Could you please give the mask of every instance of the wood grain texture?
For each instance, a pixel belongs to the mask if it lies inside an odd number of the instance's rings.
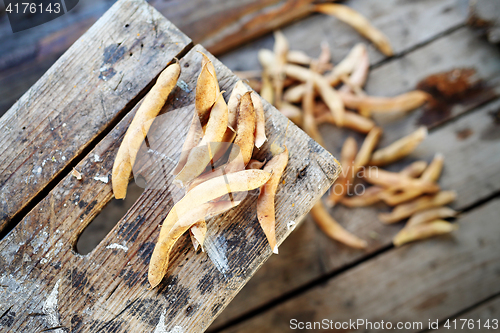
[[[80,1],[75,8],[58,20],[54,20],[36,28],[12,34],[6,15],[0,17],[0,43],[4,46],[0,51],[0,114],[6,111],[59,57],[80,36],[111,6],[112,2],[96,0]],[[279,15],[279,10],[310,2],[306,1],[275,0],[241,1],[223,0],[214,2],[202,0],[156,0],[149,2],[159,11],[196,42],[201,43],[206,46],[227,47],[224,37],[234,33],[232,40],[226,39],[234,46],[241,46],[248,42],[248,38],[255,38],[268,32],[270,28],[289,23],[289,19],[297,18],[293,12],[286,15]],[[467,0],[447,0],[408,2],[378,0],[367,3],[360,0],[353,0],[346,3],[363,13],[389,36],[398,53],[413,48],[417,44],[433,39],[436,35],[465,22],[467,11]],[[323,15],[315,15],[285,29],[288,36],[297,41],[294,45],[316,56],[320,51],[319,46],[321,41],[326,40],[334,47],[334,60],[339,61],[357,41],[364,41],[361,37],[349,27],[334,18]],[[369,51],[372,59],[378,62],[382,57],[372,46]],[[268,36],[257,42],[269,48],[272,43],[272,36]],[[244,68],[256,68],[256,57],[252,62],[240,64]],[[256,52],[256,49],[245,48],[234,53],[241,55],[245,52]],[[233,70],[239,64],[223,60]],[[278,18],[271,20],[272,13],[278,11]],[[315,31],[312,36],[307,31]]]
[[[452,235],[431,240],[393,250],[360,265],[330,280],[324,284],[308,291],[242,324],[226,330],[223,332],[253,332],[257,331],[290,332],[290,319],[294,318],[300,321],[320,321],[324,319],[343,322],[360,318],[374,322],[382,320],[393,323],[409,321],[420,321],[427,324],[428,320],[446,319],[466,307],[471,306],[500,291],[498,283],[500,268],[500,250],[498,216],[500,212],[500,201],[496,199],[478,209],[464,215],[456,221],[460,229]],[[373,332],[377,330],[359,326],[357,332]],[[394,331],[418,332],[423,328]]]
[[[166,279],[156,290],[147,290],[147,270],[150,256],[159,232],[158,226],[166,216],[177,193],[169,186],[146,189],[139,199],[95,250],[85,257],[71,251],[76,239],[83,229],[112,197],[111,186],[93,178],[97,174],[109,177],[116,152],[136,107],[76,166],[85,177],[80,182],[68,174],[0,244],[0,265],[5,268],[0,277],[0,283],[6,291],[0,295],[0,313],[9,312],[13,318],[6,327],[14,331],[34,331],[49,328],[53,317],[47,315],[47,299],[54,300],[54,287],[58,286],[56,310],[48,313],[58,317],[59,324],[73,332],[151,332],[160,326],[164,331],[203,332],[255,272],[272,253],[256,217],[255,205],[257,192],[251,192],[239,207],[209,221],[204,253],[196,253],[187,234],[177,243]],[[286,144],[290,151],[290,161],[277,192],[277,236],[280,245],[292,230],[287,227],[289,221],[299,221],[336,178],[339,171],[337,161],[327,152],[267,103],[265,103],[266,129],[269,140],[257,154],[259,158],[270,157],[269,147],[273,143]],[[162,123],[146,154],[161,156],[178,153],[182,145],[182,135],[177,134],[181,127],[187,129],[192,115],[189,108],[194,102],[195,83],[200,69],[202,47],[196,46],[181,59],[182,73],[177,87],[164,108],[161,118],[175,112],[179,114]],[[227,99],[237,79],[225,66],[212,57],[221,87]],[[162,169],[154,176],[168,175],[168,168]],[[34,313],[46,314],[39,316],[28,316]],[[97,163],[94,157],[95,153],[100,157]],[[171,184],[167,178],[165,185]]]
[[[179,55],[191,41],[154,9],[142,1],[119,1],[51,67],[37,83],[26,92],[23,96],[0,120],[0,203],[1,207],[0,230],[38,193],[55,177],[99,134],[131,107],[127,104],[138,96],[173,58]]]
[[[368,247],[366,251],[352,249],[330,239],[319,229],[309,217],[281,248],[279,256],[272,257],[254,276],[228,307],[214,323],[214,329],[244,314],[321,277],[353,264],[392,244],[392,238],[401,228],[403,224],[383,225],[377,218],[377,213],[390,210],[384,205],[380,204],[371,207],[350,209],[340,205],[330,210],[335,219],[353,233],[368,241]],[[422,158],[430,162],[435,152],[442,152],[445,157],[445,165],[439,184],[444,190],[452,189],[457,191],[457,199],[451,206],[459,211],[479,201],[486,199],[500,190],[500,179],[497,175],[500,155],[499,134],[500,125],[496,124],[494,118],[500,107],[499,99],[481,109],[431,133],[414,154],[405,163]],[[470,129],[472,135],[466,139],[459,139],[457,134],[464,129]]]
[[[498,49],[479,39],[467,28],[462,28],[406,55],[374,69],[369,74],[367,93],[378,95],[395,95],[413,89],[418,82],[430,74],[447,71],[453,68],[475,68],[479,79],[484,82],[484,86],[477,94],[451,105],[451,113],[441,117],[437,113],[436,124],[430,126],[430,135],[413,154],[388,168],[393,171],[399,171],[406,165],[417,159],[431,160],[436,151],[445,154],[445,167],[440,182],[441,188],[457,190],[458,196],[453,205],[456,209],[463,209],[498,192],[500,188],[500,179],[496,174],[499,153],[498,132],[500,128],[495,121],[500,102],[496,97],[499,92],[500,64],[498,60],[500,56]],[[367,252],[350,249],[329,239],[310,220],[304,223],[293,237],[294,241],[285,242],[281,256],[274,257],[257,273],[214,324],[214,329],[289,292],[325,275],[353,264],[391,244],[391,240],[402,225],[382,225],[377,218],[377,213],[389,209],[384,205],[380,204],[373,207],[350,209],[340,206],[331,209],[332,215],[346,228],[369,242]],[[419,119],[430,116],[422,107],[402,118],[377,117],[376,122],[384,128],[380,148],[419,128]],[[363,137],[349,130],[336,128],[329,125],[321,125],[319,129],[325,141],[325,147],[336,156],[340,155],[341,145],[348,136],[354,136],[360,145]],[[459,133],[467,133],[466,138]]]
[[[217,1],[195,0],[156,0],[149,3],[196,42],[205,45],[212,51],[222,52],[222,50],[241,45],[251,39],[265,34],[277,27],[310,13],[306,8],[312,0],[249,0],[239,1],[225,0]],[[86,0],[79,2],[77,6],[58,20],[54,20],[32,29],[13,34],[6,15],[0,16],[0,43],[4,46],[0,50],[0,115],[4,113],[59,57],[80,36],[112,5],[113,1]]]
[[[493,0],[485,0],[487,1],[472,2],[470,6],[470,10],[468,24],[474,27],[479,29],[483,34],[485,34],[490,42],[498,44],[500,41],[500,4]]]
[[[396,54],[404,53],[420,44],[427,43],[446,31],[465,24],[467,17],[467,0],[440,0],[410,1],[388,0],[373,0],[368,2],[361,0],[349,0],[344,3],[360,12],[366,17],[389,38]],[[303,51],[312,56],[317,57],[321,51],[320,44],[325,41],[329,43],[332,53],[332,58],[335,63],[339,62],[350,50],[356,43],[363,42],[369,45],[368,50],[371,64],[378,63],[387,58],[352,28],[333,17],[327,15],[317,14],[282,28],[283,32],[289,41],[291,49]],[[232,70],[252,70],[260,68],[257,57],[257,53],[260,48],[273,49],[274,39],[272,35],[267,35],[222,56],[219,58]]]
[[[383,146],[409,133],[422,124],[430,128],[440,125],[451,119],[474,109],[478,106],[493,100],[500,95],[500,52],[498,48],[477,37],[475,33],[468,28],[464,27],[417,50],[377,68],[370,72],[365,91],[372,95],[385,96],[393,96],[417,88],[419,82],[434,74],[463,69],[471,69],[476,73],[470,81],[477,82],[476,86],[471,85],[471,89],[454,98],[450,98],[443,108],[429,111],[424,107],[411,112],[403,117],[378,116],[374,119],[385,128],[386,132],[381,142]]]

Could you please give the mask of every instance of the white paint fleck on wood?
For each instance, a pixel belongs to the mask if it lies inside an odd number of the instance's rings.
[[[32,171],[33,173],[37,175],[41,175],[42,171],[43,170],[41,166],[37,166],[39,167],[35,167]]]
[[[108,249],[120,249],[126,252],[128,251],[128,247],[117,243],[112,243],[114,244],[111,244],[105,247]]]
[[[165,323],[165,316],[166,310],[164,310],[161,315],[158,323],[153,333],[184,333],[185,331],[183,327],[181,326],[175,326],[170,330],[168,332]]]
[[[165,314],[166,310],[164,310],[161,314],[159,321],[153,333],[168,333],[166,329],[165,322]]]
[[[207,237],[205,240],[204,245],[206,252],[213,263],[219,271],[224,274],[229,270],[228,261],[226,256],[227,248],[227,243],[225,237],[222,235],[218,237]]]
[[[177,83],[177,86],[183,90],[184,91],[188,93],[192,92],[191,91],[189,88],[189,87],[185,81],[181,80],[180,79]]]
[[[47,298],[43,306],[42,310],[45,315],[45,319],[47,322],[49,328],[54,327],[60,326],[60,321],[58,309],[58,302],[59,288],[61,280],[60,278],[56,283],[52,291]],[[58,329],[53,331],[57,333],[62,332],[63,330]]]
[[[100,181],[107,184],[108,182],[108,176],[98,176],[98,175],[94,177],[95,180]]]

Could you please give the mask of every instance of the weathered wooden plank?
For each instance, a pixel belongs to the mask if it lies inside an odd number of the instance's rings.
[[[471,2],[470,6],[470,10],[468,24],[472,26],[481,30],[483,34],[485,34],[490,42],[498,44],[500,41],[500,5],[497,1],[493,0],[485,0],[481,1],[477,1]]]
[[[288,332],[290,328],[290,319],[301,321],[320,321],[324,319],[340,322],[359,319],[363,319],[373,322],[390,322],[395,326],[397,322],[422,322],[424,327],[394,331],[415,332],[422,330],[429,321],[441,320],[449,317],[466,307],[471,306],[499,292],[500,250],[498,216],[500,212],[500,200],[496,199],[489,203],[462,216],[457,222],[460,228],[453,236],[439,238],[400,248],[377,257],[354,268],[258,316],[223,332],[252,332],[259,331]],[[350,331],[372,332],[377,330],[361,326]]]
[[[166,65],[190,44],[190,40],[144,1],[119,1],[54,64],[51,68],[0,120],[0,203],[1,207],[0,231],[7,225],[8,221],[20,211],[84,149],[98,135],[124,114],[129,107],[128,103],[137,98]]]
[[[454,204],[457,209],[462,209],[497,192],[500,188],[500,180],[495,171],[499,153],[496,132],[498,132],[495,115],[500,105],[498,99],[478,110],[477,106],[495,97],[500,87],[497,80],[500,76],[499,50],[483,40],[479,40],[466,27],[371,71],[367,90],[369,94],[394,95],[412,89],[418,82],[430,74],[463,67],[476,69],[478,77],[484,81],[483,88],[456,104],[450,103],[450,114],[434,118],[438,123],[476,109],[477,111],[454,122],[435,129],[416,152],[400,163],[395,164],[391,169],[396,170],[416,159],[422,158],[430,161],[434,153],[439,152],[445,154],[445,169],[439,183],[443,188],[457,190],[458,197]],[[274,257],[259,271],[213,325],[217,327],[284,294],[327,274],[353,263],[389,245],[401,225],[385,226],[377,220],[377,213],[386,209],[384,205],[379,205],[374,208],[349,209],[339,206],[330,211],[349,230],[370,242],[367,252],[350,249],[327,238],[311,221],[304,224],[296,235],[293,243],[285,243],[281,256]],[[380,145],[384,146],[420,127],[418,119],[425,117],[425,110],[419,109],[400,119],[377,119],[385,131]],[[348,135],[353,135],[359,140],[363,138],[348,130],[340,130],[329,125],[321,125],[320,129],[327,149],[337,156],[340,152],[341,144]],[[297,262],[294,266],[288,266],[288,262]],[[469,48],[474,49],[476,53],[471,53]]]
[[[33,29],[12,34],[6,16],[0,17],[0,43],[5,47],[0,52],[0,115],[5,111],[33,84],[72,43],[110,7],[111,3],[94,0],[82,1],[72,10],[60,19],[52,21]],[[249,39],[264,34],[276,20],[253,25],[249,30],[248,24],[252,19],[258,22],[271,10],[282,7],[277,5],[298,3],[288,0],[233,1],[229,0],[214,1],[194,0],[175,0],[171,1],[151,1],[152,5],[195,41],[207,46],[223,46],[225,41],[222,36],[232,33],[239,38],[242,46]],[[399,52],[431,39],[437,34],[465,22],[466,10],[464,5],[467,0],[457,0],[421,1],[417,2],[373,1],[368,2],[357,0],[346,2],[368,16],[390,36]],[[301,45],[312,54],[319,54],[319,41],[311,36],[321,36],[335,46],[334,56],[337,61],[345,54],[354,41],[362,40],[353,30],[332,18],[316,16],[288,29],[298,35],[292,46],[297,47]],[[279,15],[278,19],[288,21],[290,15]],[[304,36],[304,31],[315,31],[317,34]],[[271,37],[267,37],[267,46],[271,45]],[[369,51],[381,59],[373,49]],[[228,63],[233,70],[235,63]],[[255,57],[250,64],[256,65]],[[318,22],[323,22],[317,27]]]
[[[486,330],[492,330],[500,328],[500,298],[498,296],[458,316],[451,317],[449,322],[445,321],[441,324],[439,329],[430,331],[433,332],[449,332],[453,329],[453,332],[466,332]],[[444,327],[445,324],[449,324],[449,327]],[[455,325],[454,320],[456,320],[456,327]]]
[[[290,240],[284,243],[279,256],[272,257],[237,296],[214,324],[215,329],[249,311],[264,305],[274,299],[315,280],[326,274],[330,274],[390,245],[392,238],[403,225],[385,225],[378,221],[377,214],[388,209],[385,205],[380,204],[372,207],[349,209],[339,205],[330,210],[333,216],[349,230],[369,242],[366,252],[352,249],[331,240],[318,229],[312,220],[308,218]],[[422,158],[430,161],[435,152],[442,152],[445,157],[445,166],[439,182],[443,189],[452,189],[457,191],[457,198],[452,206],[459,210],[464,208],[497,192],[500,188],[500,178],[498,174],[500,147],[498,143],[500,126],[494,121],[500,105],[500,99],[430,134],[419,149],[410,159]],[[465,129],[472,134],[467,138],[462,139],[460,133]]]
[[[29,313],[46,313],[44,307],[52,292],[57,302],[51,313],[60,318],[58,323],[74,332],[144,332],[150,332],[159,327],[165,331],[200,332],[206,328],[272,253],[256,218],[255,206],[256,192],[251,192],[239,207],[209,221],[209,229],[206,241],[206,253],[195,253],[188,236],[182,238],[175,250],[168,276],[160,287],[154,290],[147,290],[147,267],[159,230],[158,226],[171,208],[176,192],[166,186],[159,189],[146,189],[139,199],[95,250],[84,257],[70,250],[82,230],[112,197],[111,185],[93,179],[95,175],[110,175],[115,154],[135,108],[76,166],[85,175],[81,183],[68,174],[0,244],[0,263],[5,269],[0,276],[0,283],[6,291],[0,295],[0,314],[8,309],[13,317],[8,328],[15,331],[34,331],[50,327],[51,316],[29,317]],[[258,154],[259,158],[272,156],[269,150],[273,142],[286,145],[290,151],[290,160],[277,193],[277,235],[280,244],[291,231],[288,221],[298,221],[333,182],[339,171],[335,159],[271,106],[265,102],[266,128],[269,139]],[[202,47],[196,46],[181,59],[182,74],[177,88],[162,112],[166,118],[177,109],[194,104],[194,90],[200,67]],[[158,124],[160,131],[147,152],[155,156],[172,156],[181,149],[183,137],[176,134],[180,127],[188,127],[192,109],[182,108],[178,115]],[[212,57],[222,91],[226,90],[226,99],[237,79],[223,64]],[[161,147],[155,148],[154,142],[165,142]],[[164,175],[168,175],[168,164],[165,164]],[[168,163],[166,158],[156,164]],[[100,156],[97,163],[94,155]]]
[[[404,52],[430,40],[443,33],[458,26],[465,24],[467,17],[467,0],[432,0],[418,1],[378,0],[367,1],[359,0],[352,0],[345,3],[364,15],[378,28],[388,36],[396,54]],[[332,57],[335,63],[341,60],[357,42],[369,43],[350,27],[332,17],[325,15],[314,15],[282,29],[283,32],[290,42],[290,48],[304,51],[312,56],[318,56],[320,52],[320,46],[323,41],[328,42],[332,51]],[[274,39],[272,35],[268,35],[223,56],[219,57],[231,70],[251,70],[260,68],[257,58],[257,53],[260,48],[272,49]],[[375,64],[386,58],[371,45],[368,49],[371,63]]]
[[[275,26],[285,24],[301,16],[310,14],[305,8],[312,0],[254,0],[236,1],[228,0],[215,1],[195,0],[171,0],[169,1],[150,1],[150,4],[170,20],[197,43],[202,43],[214,52],[216,46],[221,52],[221,47],[232,47],[268,32]],[[60,19],[51,21],[28,31],[22,31],[13,35],[6,15],[0,16],[0,43],[3,47],[0,51],[0,116],[4,113],[59,57],[79,37],[111,6],[112,2],[93,0],[80,1],[75,8],[67,13]],[[281,8],[275,17],[269,17],[269,11]],[[229,40],[231,34],[235,35]]]
[[[432,108],[421,108],[401,118],[389,117],[375,117],[379,124],[383,125],[386,130],[380,145],[385,145],[407,134],[421,125],[432,127],[441,124],[500,96],[500,52],[498,48],[477,37],[469,28],[464,27],[399,59],[388,63],[372,71],[367,82],[366,91],[372,95],[378,95],[393,96],[416,88],[418,84],[433,74],[463,69],[471,69],[476,72],[469,81],[477,82],[461,93],[457,93],[446,100],[445,104]],[[453,92],[453,87],[450,83],[446,89]],[[436,95],[443,100],[443,95]]]

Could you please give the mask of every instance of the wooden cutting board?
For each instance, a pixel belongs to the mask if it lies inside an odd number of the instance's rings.
[[[0,246],[0,332],[38,332],[46,330],[53,332],[203,332],[272,253],[256,217],[256,191],[251,191],[239,207],[209,221],[205,252],[195,252],[187,234],[177,243],[167,276],[159,288],[148,290],[147,271],[149,260],[159,232],[159,226],[171,208],[173,195],[168,187],[147,188],[133,206],[98,246],[88,255],[83,256],[75,252],[75,244],[83,230],[113,197],[110,180],[113,161],[122,138],[142,98],[150,88],[158,75],[175,56],[181,60],[182,72],[179,83],[162,111],[162,116],[193,104],[196,79],[200,69],[202,46],[196,45],[145,1],[128,1],[120,0],[90,28],[0,120],[0,228],[3,237]],[[276,201],[277,235],[280,245],[312,206],[332,184],[340,170],[338,163],[331,155],[270,105],[264,101],[268,141],[256,155],[262,159],[271,157],[270,146],[274,143],[287,146],[290,152],[290,161],[278,189]],[[164,153],[174,154],[180,150],[184,138],[175,131],[189,123],[191,113],[183,112],[170,122],[163,122],[157,140],[169,143]],[[238,79],[218,60],[211,56],[226,100]],[[70,174],[73,167],[83,174],[83,180],[78,180]]]

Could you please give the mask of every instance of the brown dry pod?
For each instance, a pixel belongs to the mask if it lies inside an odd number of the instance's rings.
[[[154,119],[162,109],[170,93],[176,85],[181,70],[178,61],[170,65],[161,73],[156,82],[144,99],[136,113],[126,133],[115,158],[112,173],[112,182],[113,192],[116,199],[121,199],[125,198],[129,181],[138,152],[145,138]]]
[[[277,254],[278,250],[275,232],[275,197],[277,188],[279,184],[279,181],[288,163],[288,150],[285,146],[285,150],[281,153],[273,157],[264,167],[264,171],[272,173],[272,175],[268,182],[261,187],[259,196],[257,200],[257,214],[259,222],[268,240],[270,246],[274,253]]]
[[[319,202],[315,204],[311,210],[311,214],[314,220],[321,230],[331,238],[340,242],[350,247],[358,249],[365,249],[367,246],[367,242],[363,240],[352,234],[345,229],[335,220],[329,214],[321,202],[320,200]]]

